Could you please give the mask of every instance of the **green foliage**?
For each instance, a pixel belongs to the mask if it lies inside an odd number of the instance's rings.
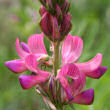
[[[20,1],[15,0],[9,1],[5,0],[5,2],[1,2],[0,7],[0,110],[42,110],[45,106],[41,98],[34,92],[34,88],[30,90],[25,91],[21,89],[17,76],[11,72],[4,66],[4,62],[8,60],[11,60],[17,57],[16,51],[14,45],[16,37],[20,37],[20,41],[21,40],[27,41],[27,39],[31,34],[40,32],[39,24],[40,18],[38,11],[40,7],[40,3],[38,1],[30,0],[18,0]],[[76,110],[109,110],[110,106],[110,94],[109,96],[110,90],[109,84],[110,82],[110,73],[109,75],[110,69],[109,71],[110,63],[110,48],[109,50],[110,42],[110,31],[109,33],[110,25],[110,0],[77,0],[71,0],[71,6],[70,10],[72,15],[72,21],[73,27],[70,33],[73,35],[76,35],[82,37],[84,41],[84,47],[82,55],[79,61],[80,62],[88,61],[90,59],[100,52],[103,54],[103,61],[102,65],[106,65],[108,68],[108,70],[104,76],[98,80],[87,78],[87,84],[85,89],[92,88],[96,89],[95,90],[95,99],[93,105],[87,106],[74,104]],[[13,13],[17,17],[18,21],[14,20],[9,16]],[[49,53],[49,47],[48,42],[45,38],[45,43],[48,51]],[[67,106],[67,110],[71,110],[71,108]],[[34,22],[33,18],[36,17],[36,18]],[[33,10],[35,15],[34,17],[33,12]]]

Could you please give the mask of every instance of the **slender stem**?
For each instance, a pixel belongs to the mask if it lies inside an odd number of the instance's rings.
[[[54,59],[53,64],[53,69],[55,77],[57,76],[57,72],[59,67],[59,60],[60,62],[59,58],[60,54],[59,56],[60,52],[59,54],[60,50],[59,51],[60,46],[60,43],[59,42],[55,42],[53,43],[54,49],[53,55]],[[55,93],[56,92],[57,95],[58,87],[58,83],[59,82],[55,81],[56,89]],[[58,102],[59,99],[56,95],[56,103],[58,106],[59,100]]]
[[[53,52],[54,56],[54,65],[53,63],[54,73],[56,77],[57,75],[57,71],[59,67],[59,60],[60,62],[59,57],[59,50],[60,52],[59,48],[60,44],[59,42],[52,43],[54,44],[54,54]]]

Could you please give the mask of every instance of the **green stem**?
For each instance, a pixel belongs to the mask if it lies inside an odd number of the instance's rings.
[[[57,72],[59,67],[59,60],[60,62],[59,57],[59,53],[60,49],[59,51],[60,43],[58,42],[53,43],[54,45],[54,54],[53,52],[54,56],[54,60],[53,67],[55,76],[57,76]]]
[[[64,107],[59,107],[61,108],[57,108],[56,110],[64,110]]]

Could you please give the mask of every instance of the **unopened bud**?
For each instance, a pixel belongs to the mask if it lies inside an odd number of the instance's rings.
[[[68,13],[70,7],[70,3],[66,0],[65,0],[61,8],[63,14],[64,12],[65,14]]]
[[[49,90],[55,100],[55,95],[56,97],[55,92],[56,88],[55,87],[55,79],[54,75],[51,75],[49,82]]]
[[[40,24],[41,29],[45,34],[47,36],[51,36],[52,34],[52,28],[51,21],[52,17],[47,11],[42,17]]]
[[[69,12],[66,16],[65,13],[63,16],[63,20],[61,24],[60,32],[61,36],[66,36],[69,32],[70,31],[72,26],[71,21],[71,16]],[[61,39],[62,41],[62,38]]]

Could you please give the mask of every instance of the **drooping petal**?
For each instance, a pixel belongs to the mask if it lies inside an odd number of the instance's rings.
[[[21,48],[19,43],[19,39],[17,37],[16,42],[16,50],[19,56],[19,57],[24,58],[29,54],[26,52]]]
[[[47,54],[47,52],[45,48],[43,40],[44,34],[42,33],[40,34],[35,34],[31,36],[30,37],[28,40],[28,44],[30,51],[34,54]]]
[[[84,73],[80,73],[79,78],[74,80],[72,80],[70,85],[74,96],[80,93],[85,86],[86,82],[86,78]]]
[[[107,68],[106,66],[100,66],[99,68],[94,71],[89,73],[85,73],[88,77],[98,79],[106,72]]]
[[[72,37],[72,35],[68,35],[66,39],[64,40],[62,48],[62,64],[74,62],[76,62],[79,58],[81,54],[83,47],[83,40],[81,38],[76,36]]]
[[[27,89],[31,88],[36,85],[40,83],[42,83],[46,81],[48,77],[46,77],[39,75],[20,75],[19,80],[21,85],[23,89]]]
[[[28,45],[26,43],[22,42],[21,41],[21,45],[23,49],[23,50],[29,53],[30,52],[29,49]]]
[[[5,64],[6,67],[9,67],[7,68],[13,72],[17,73],[21,73],[25,71],[26,70],[28,69],[26,67],[23,60],[18,59],[18,60],[7,61]]]
[[[73,64],[67,64],[63,66],[59,72],[57,76],[57,77],[60,81],[60,82],[65,90],[66,93],[68,98],[69,98],[69,100],[73,98],[71,97],[77,94],[82,90],[85,85],[86,79],[84,74],[80,73],[77,67]],[[68,77],[70,77],[72,79],[71,82],[69,82]]]
[[[75,103],[79,104],[88,105],[92,104],[94,99],[94,91],[91,87],[91,89],[89,89],[81,93],[75,97],[74,98],[72,102]]]
[[[47,77],[51,74],[49,72],[45,71],[39,69],[38,66],[37,57],[33,54],[28,55],[25,59],[25,64],[27,68],[31,71],[37,73],[35,74],[40,74],[44,76],[45,77]]]
[[[85,73],[89,73],[95,71],[97,69],[98,69],[102,62],[102,54],[98,53],[100,54],[97,54],[94,58],[87,62],[83,63],[75,63],[75,64],[79,69],[81,71]]]

